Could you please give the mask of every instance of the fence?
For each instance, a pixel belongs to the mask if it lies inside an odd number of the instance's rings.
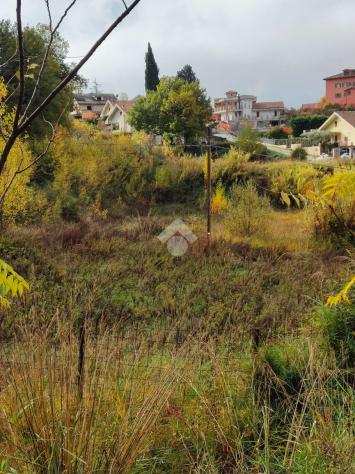
[[[319,144],[319,139],[299,137],[294,137],[296,138],[282,139],[275,139],[265,138],[261,139],[262,143],[267,144],[279,146],[287,146],[291,147],[293,145],[299,145],[303,147],[309,147],[318,146]]]

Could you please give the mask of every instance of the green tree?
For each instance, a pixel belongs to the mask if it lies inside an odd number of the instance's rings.
[[[156,62],[150,43],[148,43],[148,49],[145,60],[146,64],[145,77],[145,85],[146,91],[156,91],[157,87],[159,83],[159,69]]]
[[[241,151],[248,154],[253,158],[262,157],[267,154],[267,148],[260,142],[259,133],[254,129],[250,127],[244,127],[240,132],[235,142],[235,146]]]
[[[178,78],[190,83],[195,82],[199,82],[199,81],[192,68],[191,65],[185,65],[182,69],[177,72],[177,76]]]
[[[166,77],[161,80],[155,92],[148,92],[147,96],[139,99],[136,103],[130,113],[130,123],[136,130],[170,137],[171,141],[176,141],[183,140],[185,144],[191,143],[205,133],[206,125],[210,118],[211,114],[211,109],[210,100],[207,98],[205,90],[201,88],[197,82],[189,83],[180,79],[172,77]]]
[[[297,137],[301,136],[304,131],[308,131],[313,129],[317,129],[329,118],[325,115],[301,115],[299,116],[295,116],[290,119],[290,126],[292,127],[294,136]]]
[[[49,28],[41,24],[35,27],[25,27],[23,32],[24,59],[26,68],[26,85],[23,99],[24,107],[29,103],[34,91],[37,77],[49,40]],[[17,39],[16,25],[8,21],[0,21],[0,62],[3,66],[0,71],[8,88],[9,98],[7,102],[8,109],[12,109],[16,106],[18,98],[16,92],[18,88],[18,62],[16,57],[8,61],[16,51]],[[70,70],[65,61],[68,50],[68,43],[56,32],[54,40],[43,75],[41,86],[37,89],[30,108],[28,114],[38,107],[53,89]],[[75,81],[64,89],[50,104],[43,115],[34,120],[28,130],[29,138],[41,139],[49,134],[52,130],[48,123],[43,120],[43,116],[48,122],[56,123],[60,116],[59,124],[66,126],[69,122],[69,113],[72,107],[74,87],[83,81],[77,76]]]

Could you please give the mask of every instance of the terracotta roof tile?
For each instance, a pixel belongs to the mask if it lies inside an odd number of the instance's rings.
[[[253,105],[253,109],[257,110],[270,109],[275,109],[280,108],[284,109],[284,103],[281,101],[276,101],[274,102],[255,102]]]
[[[349,123],[354,127],[355,127],[355,111],[338,111],[336,113]]]
[[[135,100],[127,100],[123,101],[121,100],[117,100],[119,101],[114,101],[113,104],[118,105],[124,112],[128,112],[134,106],[135,102]]]
[[[98,113],[91,111],[84,111],[82,114],[82,119],[85,120],[89,121],[94,120],[98,118]]]

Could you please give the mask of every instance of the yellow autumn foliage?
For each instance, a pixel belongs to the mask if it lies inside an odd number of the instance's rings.
[[[212,198],[211,205],[211,212],[214,214],[222,214],[228,207],[228,200],[226,196],[225,190],[222,184],[222,183],[219,182],[216,187],[216,189]]]
[[[12,267],[2,260],[0,258],[0,308],[8,308],[10,305],[10,298],[21,296],[25,291],[29,290],[29,286],[27,282],[19,275],[14,271]]]
[[[352,203],[355,199],[355,169],[354,168],[350,169],[342,169],[334,173],[334,175],[326,177],[323,182],[322,197],[325,202],[332,202],[338,199],[342,200],[343,202],[347,202]]]
[[[33,170],[32,167],[23,172],[18,173],[32,163],[33,158],[29,149],[24,140],[18,139],[12,149],[9,156],[4,169],[0,176],[0,201],[2,205],[2,216],[6,221],[18,220],[31,215],[34,209],[38,209],[39,202],[43,197],[38,193],[36,196],[33,189],[29,187],[29,184]],[[8,133],[10,129],[14,114],[5,109],[4,101],[7,95],[7,91],[3,81],[0,79],[0,109],[1,125],[3,133]],[[5,144],[4,138],[0,135],[0,153]]]
[[[312,201],[315,212],[316,222],[316,235],[335,241],[340,245],[354,242],[355,234],[355,169],[350,167],[345,169],[343,168],[336,170],[333,175],[326,176],[315,190],[309,194],[309,199]]]
[[[351,301],[349,295],[352,288],[355,284],[355,277],[354,275],[351,279],[338,294],[334,295],[328,297],[327,304],[327,306],[332,307],[337,306],[343,303],[347,304],[351,304]]]

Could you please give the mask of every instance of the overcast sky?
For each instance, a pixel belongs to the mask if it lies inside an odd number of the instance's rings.
[[[141,0],[139,6],[109,38],[81,72],[90,81],[96,79],[102,92],[126,92],[131,97],[144,92],[144,55],[150,40],[162,75],[173,75],[183,64],[190,63],[211,97],[222,96],[226,90],[234,89],[241,93],[258,95],[259,100],[283,100],[287,105],[294,106],[318,100],[324,93],[323,78],[347,67],[355,67],[355,0]],[[70,57],[83,55],[108,24],[122,11],[122,0],[77,0],[77,4],[61,29],[61,33],[70,44]],[[34,24],[45,21],[44,0],[23,0],[23,24]],[[0,17],[14,19],[16,0],[0,0]],[[65,7],[70,0],[51,0],[56,17]]]

